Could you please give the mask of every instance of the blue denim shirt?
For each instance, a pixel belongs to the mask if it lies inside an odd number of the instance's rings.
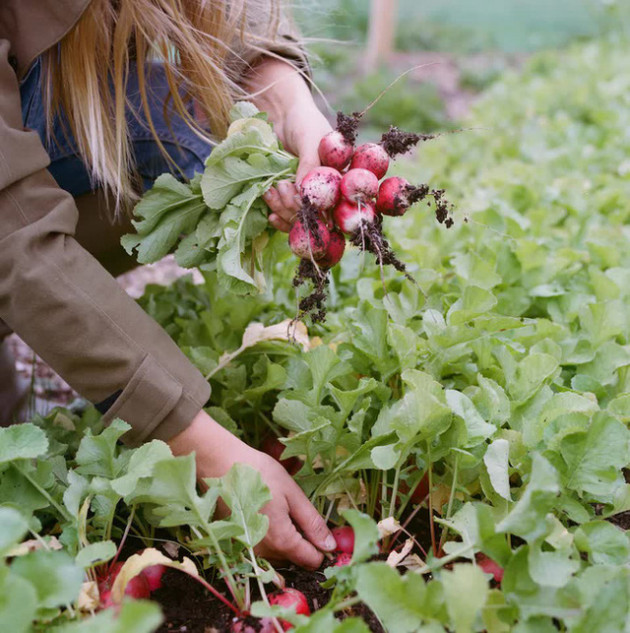
[[[76,197],[97,189],[97,184],[92,182],[88,171],[80,156],[63,116],[55,119],[50,139],[47,134],[41,82],[41,61],[37,60],[21,83],[20,87],[22,106],[22,115],[24,126],[37,131],[50,157],[51,163],[49,169],[59,186]],[[161,64],[155,63],[150,66],[147,77],[149,109],[159,139],[179,169],[189,179],[197,172],[202,171],[204,162],[211,150],[211,145],[192,131],[185,121],[168,104],[169,87]],[[144,115],[138,83],[137,73],[132,65],[127,90],[127,119],[136,167],[146,189],[150,188],[154,180],[163,173],[174,169],[163,154],[155,140]]]

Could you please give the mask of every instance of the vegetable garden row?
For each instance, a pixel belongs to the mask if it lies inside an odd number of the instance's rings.
[[[294,631],[302,633],[426,632],[613,632],[630,631],[630,489],[624,477],[630,462],[630,217],[630,76],[627,45],[613,39],[534,57],[522,74],[507,76],[488,90],[462,132],[423,142],[415,159],[396,162],[396,175],[445,189],[454,205],[454,226],[447,230],[422,203],[382,223],[413,281],[393,270],[381,269],[370,254],[350,246],[326,283],[328,312],[324,323],[291,324],[300,290],[291,283],[295,261],[283,235],[267,232],[263,203],[239,194],[223,164],[209,167],[225,179],[227,212],[202,217],[203,179],[184,185],[163,177],[143,203],[143,223],[125,245],[154,260],[177,243],[180,262],[200,267],[206,283],[194,286],[190,278],[148,288],[140,303],[164,327],[213,385],[210,415],[252,444],[278,453],[274,438],[282,438],[284,464],[336,531],[339,552],[314,573],[269,563],[253,554],[268,525],[259,511],[269,496],[257,473],[243,465],[198,489],[193,456],[175,458],[159,440],[131,450],[117,442],[127,427],[121,420],[104,429],[93,409],[79,415],[65,411],[0,431],[0,632],[145,633],[156,631]],[[258,157],[248,163],[261,188],[269,163]],[[220,496],[232,511],[226,519],[215,520],[213,511]],[[291,159],[278,147],[275,168],[291,169]],[[262,293],[242,295],[253,286]]]

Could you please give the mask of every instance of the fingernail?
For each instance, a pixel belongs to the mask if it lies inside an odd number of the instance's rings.
[[[327,536],[324,543],[324,549],[328,551],[331,551],[335,549],[337,545],[335,538],[331,535]]]

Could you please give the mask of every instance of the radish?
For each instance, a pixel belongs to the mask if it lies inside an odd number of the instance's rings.
[[[259,627],[256,626],[240,618],[234,618],[231,624],[230,629],[232,633],[275,633],[275,628],[271,618],[262,618],[258,621]]]
[[[364,203],[374,199],[379,191],[379,185],[378,180],[374,173],[366,169],[360,168],[352,168],[343,177],[340,184],[340,190],[343,197],[348,201],[357,203],[362,202]]]
[[[322,220],[316,217],[315,220],[307,223],[305,220],[297,220],[293,225],[289,233],[289,244],[292,251],[295,255],[301,259],[317,259],[323,257],[326,253],[330,240],[330,232]]]
[[[336,265],[341,259],[345,250],[345,238],[342,232],[335,228],[330,231],[330,240],[325,255],[317,260],[317,264],[322,268],[327,270]]]
[[[346,526],[337,527],[332,529],[332,533],[335,539],[336,543],[335,551],[346,554],[353,554],[355,542],[354,529],[350,526],[346,525]]]
[[[341,552],[335,558],[334,566],[341,567],[346,566],[350,564],[352,559],[352,554]]]
[[[347,167],[351,159],[353,152],[353,144],[346,139],[341,132],[334,130],[323,137],[320,142],[318,150],[319,155],[322,165],[334,168],[340,171]]]
[[[144,576],[147,581],[149,587],[150,593],[162,587],[162,577],[167,568],[164,565],[158,564],[143,569],[140,575]]]
[[[379,188],[376,205],[377,211],[386,215],[395,216],[403,215],[410,206],[428,195],[429,189],[427,185],[423,185],[419,187],[412,186],[406,179],[399,177],[391,177],[382,181]]]
[[[493,560],[482,553],[478,553],[476,556],[476,560],[477,564],[485,573],[492,574],[494,581],[498,584],[500,584],[503,578],[504,570],[500,565]]]
[[[357,148],[354,153],[350,166],[351,169],[360,168],[367,169],[376,175],[377,179],[383,178],[387,172],[389,164],[389,157],[386,151],[381,145],[374,143],[365,143]]]
[[[114,606],[111,596],[111,589],[124,563],[120,561],[115,563],[108,569],[106,574],[97,581],[101,605],[101,608],[108,608]],[[151,591],[147,578],[141,573],[130,579],[125,588],[124,594],[134,599],[149,599]]]
[[[336,205],[340,197],[340,184],[342,176],[339,171],[331,167],[322,166],[311,170],[303,179],[300,186],[302,196],[307,199],[310,204],[321,213],[325,213]]]
[[[293,588],[286,588],[268,596],[271,605],[277,605],[286,608],[294,608],[296,614],[310,616],[311,612],[306,598],[302,592]],[[281,619],[280,622],[285,632],[295,627],[290,623]]]
[[[374,223],[376,216],[373,204],[367,203],[358,205],[343,199],[335,208],[333,214],[335,223],[342,232],[350,235],[354,235],[361,232],[363,227]]]
[[[261,450],[268,455],[272,457],[281,464],[290,475],[294,475],[302,468],[302,461],[297,457],[293,456],[286,459],[281,459],[281,456],[284,451],[285,447],[275,435],[267,434],[261,444]]]

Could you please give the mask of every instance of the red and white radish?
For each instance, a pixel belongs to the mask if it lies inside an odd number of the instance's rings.
[[[286,608],[294,608],[296,614],[309,616],[311,612],[306,598],[302,592],[293,588],[285,588],[285,589],[269,595],[269,601],[271,605],[277,605]],[[289,622],[281,619],[280,623],[285,631],[292,629],[293,625]]]
[[[362,226],[373,224],[376,218],[376,214],[372,203],[366,203],[358,205],[343,199],[335,208],[333,212],[333,217],[336,225],[344,234],[353,235],[361,231]]]
[[[498,585],[503,581],[504,569],[492,559],[481,553],[476,554],[476,563],[485,573],[492,574],[494,580]]]
[[[354,149],[353,144],[346,139],[341,132],[334,130],[323,137],[320,142],[318,150],[319,155],[322,165],[334,168],[340,171],[347,167],[352,157]]]
[[[350,165],[350,169],[361,168],[366,169],[374,173],[379,180],[384,177],[387,172],[389,165],[389,157],[386,151],[381,145],[374,143],[366,143],[359,146],[354,153]]]
[[[331,167],[324,166],[313,169],[306,174],[301,183],[300,187],[302,196],[306,198],[311,206],[321,213],[325,213],[336,205],[340,197],[340,184],[342,176],[338,170]]]
[[[119,561],[110,566],[106,574],[97,581],[99,592],[101,608],[108,608],[114,606],[111,596],[112,587],[124,563]],[[151,591],[150,586],[146,576],[141,573],[129,580],[124,590],[124,594],[134,599],[149,599]]]
[[[377,212],[387,215],[394,216],[402,216],[410,206],[416,202],[425,198],[429,193],[429,188],[425,185],[419,187],[415,187],[402,177],[391,177],[382,181],[379,188],[376,204]]]
[[[143,569],[140,575],[144,576],[147,581],[149,588],[150,592],[156,591],[162,587],[162,576],[166,570],[166,566],[158,564]]]
[[[331,531],[335,539],[336,543],[335,551],[352,555],[354,551],[355,539],[354,531],[351,526],[345,525],[347,526],[334,527]]]
[[[289,233],[289,244],[292,251],[295,255],[301,259],[317,259],[323,257],[326,253],[330,240],[330,233],[324,222],[319,217],[309,222],[308,228],[303,220],[297,220],[293,225]]]
[[[273,624],[273,619],[266,617],[257,621],[258,627],[241,618],[233,618],[230,628],[232,633],[275,633],[275,628]]]
[[[335,559],[334,566],[339,567],[347,566],[351,563],[352,559],[352,554],[345,553],[343,552],[339,552]]]
[[[341,260],[345,250],[345,238],[342,232],[335,228],[330,231],[330,240],[325,255],[317,260],[317,264],[322,268],[328,270],[337,264]]]
[[[357,203],[362,202],[364,203],[374,199],[379,191],[379,185],[378,180],[374,173],[366,169],[360,168],[352,168],[343,177],[340,184],[341,195],[348,201]]]

